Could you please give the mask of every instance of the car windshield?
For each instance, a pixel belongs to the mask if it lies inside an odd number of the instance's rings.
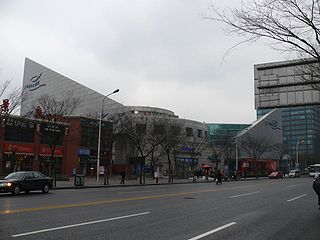
[[[20,172],[16,172],[12,173],[5,177],[4,179],[8,180],[9,179],[23,179],[24,175],[24,173]]]

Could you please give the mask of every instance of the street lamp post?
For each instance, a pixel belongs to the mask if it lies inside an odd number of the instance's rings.
[[[236,154],[235,152],[236,156],[236,163],[235,170],[238,171],[238,138],[236,134]]]
[[[298,170],[299,160],[299,147],[298,149],[299,145],[299,144],[303,144],[304,142],[304,140],[299,141],[299,139],[296,145],[296,165],[295,169]]]
[[[97,161],[97,166],[96,177],[97,183],[99,182],[100,164],[100,154],[101,136],[101,130],[102,118],[103,104],[106,98],[111,95],[116,93],[120,91],[119,90],[118,88],[111,93],[108,94],[102,99],[100,108],[99,121],[98,139],[98,144]]]

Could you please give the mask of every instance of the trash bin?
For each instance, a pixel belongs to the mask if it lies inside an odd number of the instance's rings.
[[[84,175],[78,175],[76,174],[74,178],[74,186],[84,186]]]

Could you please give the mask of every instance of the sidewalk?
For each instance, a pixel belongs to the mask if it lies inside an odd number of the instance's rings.
[[[160,178],[157,184],[156,180],[151,178],[146,178],[145,183],[146,184],[140,184],[140,180],[139,178],[135,179],[127,179],[125,180],[125,184],[120,184],[121,178],[118,176],[113,176],[109,177],[109,185],[104,185],[104,180],[103,176],[99,178],[99,182],[97,182],[95,177],[85,177],[84,182],[84,186],[75,186],[74,183],[74,177],[70,177],[68,181],[57,181],[57,185],[53,188],[55,189],[59,189],[80,188],[89,188],[110,187],[118,187],[133,186],[154,185],[172,184],[193,183],[192,177],[191,179],[178,179],[174,178],[173,183],[168,183],[168,178]],[[202,179],[197,179],[197,182],[201,182],[204,183],[206,182],[204,178]],[[213,179],[210,180],[213,181]]]
[[[164,177],[159,179],[158,183],[156,183],[156,180],[151,178],[146,178],[145,184],[140,184],[140,178],[134,179],[126,179],[124,184],[120,184],[121,179],[120,176],[113,176],[109,177],[109,185],[104,185],[104,180],[103,176],[99,178],[99,182],[97,182],[95,177],[85,177],[84,182],[84,186],[74,186],[74,177],[70,177],[68,181],[57,181],[57,185],[53,189],[62,189],[85,188],[93,188],[116,187],[137,186],[160,185],[175,184],[198,183],[202,183],[213,182],[214,178],[209,178],[207,182],[204,177],[196,180],[194,183],[192,178],[186,179],[181,179],[175,178],[172,183],[168,183],[168,178]],[[238,181],[258,180],[267,179],[263,177],[257,178],[259,179],[253,178],[239,179]],[[230,182],[235,180],[229,180]]]

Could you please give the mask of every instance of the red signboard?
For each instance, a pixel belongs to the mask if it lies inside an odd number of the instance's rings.
[[[8,143],[4,143],[4,151],[7,152],[24,153],[33,153],[33,144],[24,144]]]
[[[49,146],[45,145],[40,145],[40,154],[47,155],[51,155],[51,148]],[[54,155],[63,155],[63,148],[61,147],[56,147],[55,152],[54,150]]]

